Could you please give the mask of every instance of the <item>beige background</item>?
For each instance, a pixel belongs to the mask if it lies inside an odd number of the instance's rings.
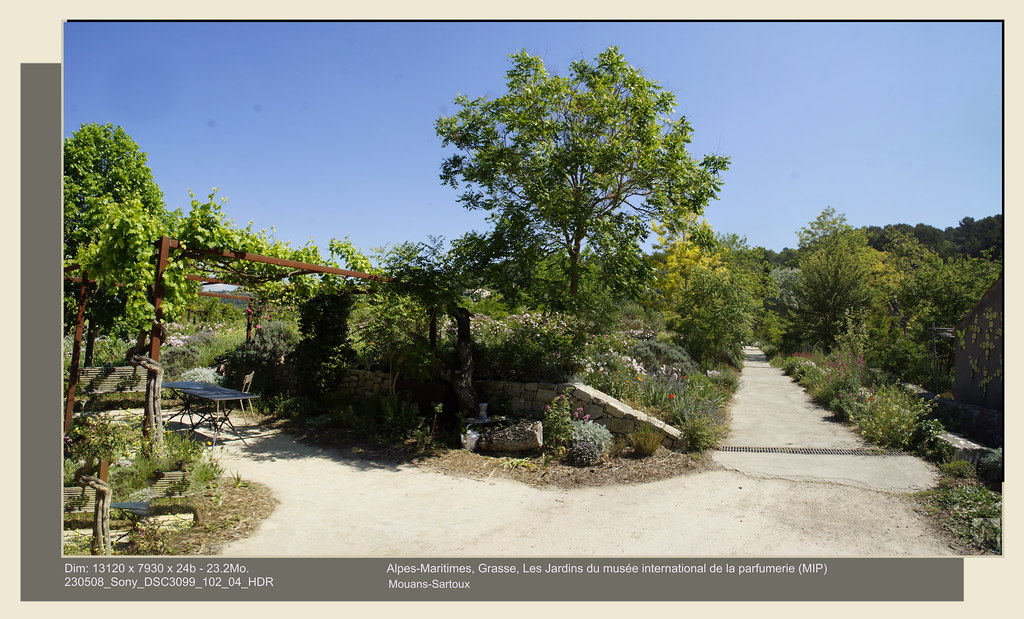
[[[472,19],[528,18],[545,19],[1006,19],[1005,33],[1018,32],[1024,21],[1009,0],[961,2],[866,1],[829,5],[819,1],[681,3],[677,2],[558,2],[529,0],[512,3],[456,2],[414,3],[410,1],[358,3],[294,0],[286,3],[222,2],[186,0],[158,3],[119,0],[89,3],[63,1],[5,3],[0,20],[0,85],[0,107],[8,130],[0,148],[0,178],[7,189],[2,224],[7,234],[0,252],[4,304],[0,305],[0,340],[5,344],[0,389],[6,394],[17,394],[20,318],[17,294],[20,286],[18,191],[19,167],[19,95],[20,63],[62,61],[62,22],[67,19],[233,19]],[[1019,530],[1020,500],[1016,483],[1021,466],[1013,466],[1005,490],[1004,558],[965,559],[965,604],[863,604],[775,603],[768,605],[733,603],[642,604],[300,604],[303,613],[397,616],[463,616],[514,617],[583,615],[597,617],[661,613],[677,616],[693,613],[704,616],[779,615],[805,617],[913,616],[923,611],[933,618],[1004,610],[1019,593],[1021,568]],[[56,612],[120,615],[137,612],[148,617],[245,613],[248,618],[294,612],[293,604],[140,604],[128,603],[92,604],[19,603],[20,541],[8,540],[0,575],[0,604],[14,616],[48,616]],[[1006,181],[1004,203],[1008,238],[1007,270],[1016,275],[1021,262],[1015,243],[1019,232],[1014,208],[1005,206],[1019,204],[1021,192],[1017,165],[1022,163],[1018,147],[1020,98],[1021,38],[1005,36]],[[5,415],[8,429],[6,449],[17,451],[19,432],[17,399],[8,395]],[[1016,451],[1021,424],[1011,415],[1007,420],[1011,465],[1017,464]],[[1015,325],[1021,298],[1018,287],[1008,287],[1007,311]],[[3,510],[4,531],[19,530],[17,509]],[[1020,359],[1008,354],[1007,375],[1020,376]],[[1007,331],[1007,345],[1020,344],[1019,332],[1012,325]],[[1021,399],[1012,389],[1007,395],[1010,411]]]

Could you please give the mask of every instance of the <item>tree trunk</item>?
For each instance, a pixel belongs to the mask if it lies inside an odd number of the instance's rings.
[[[454,370],[448,371],[448,380],[452,385],[458,398],[461,409],[465,412],[476,414],[478,399],[472,383],[474,367],[472,353],[472,341],[470,325],[472,316],[467,308],[455,307],[449,311],[456,322],[457,331],[456,350],[459,366]]]
[[[159,363],[148,357],[140,355],[134,355],[131,360],[132,365],[144,367],[147,371],[146,395],[144,405],[143,435],[148,438],[155,454],[163,451],[163,434],[162,405],[161,398],[163,369]]]
[[[432,307],[429,312],[428,323],[428,343],[430,354],[436,354],[437,334],[437,311],[436,307]]]
[[[582,241],[579,239],[575,239],[572,247],[569,252],[570,268],[570,296],[574,299],[578,298],[579,288],[579,261],[581,253],[581,245]]]
[[[110,514],[109,516],[111,490],[108,484],[98,477],[90,475],[80,475],[77,480],[78,484],[84,487],[88,486],[96,490],[96,500],[94,513],[93,536],[91,544],[91,552],[95,555],[110,555],[112,551],[112,542],[110,532]]]

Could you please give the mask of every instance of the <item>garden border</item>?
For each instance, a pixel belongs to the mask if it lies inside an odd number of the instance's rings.
[[[590,419],[607,427],[613,435],[625,436],[646,424],[658,430],[663,436],[662,444],[669,449],[686,449],[686,441],[680,430],[634,408],[607,394],[581,383],[547,383],[537,382],[525,383],[502,381],[474,381],[474,388],[478,391],[479,400],[513,417],[535,420],[543,419],[546,407],[559,395],[569,393],[572,410],[582,409],[582,415],[589,415]],[[392,375],[386,372],[349,369],[341,376],[341,387],[355,394],[364,395],[383,395],[389,393]]]

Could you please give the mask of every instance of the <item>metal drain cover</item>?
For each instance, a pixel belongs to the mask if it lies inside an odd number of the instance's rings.
[[[886,450],[862,448],[847,449],[827,448],[768,447],[755,447],[727,446],[718,448],[717,451],[724,452],[767,453],[813,455],[840,455],[863,456],[896,456],[909,455],[903,450]]]

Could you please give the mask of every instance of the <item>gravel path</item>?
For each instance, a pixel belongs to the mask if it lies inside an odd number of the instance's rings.
[[[607,486],[570,490],[538,489],[511,481],[456,478],[412,466],[369,463],[296,442],[287,434],[244,427],[248,445],[232,440],[216,449],[226,470],[269,485],[282,503],[253,536],[231,543],[221,551],[226,556],[478,557],[639,556],[936,556],[956,553],[900,491],[931,485],[934,470],[914,457],[828,456],[716,452],[713,456],[725,469],[633,486]],[[742,385],[733,406],[734,430],[729,446],[818,447],[861,447],[860,439],[844,427],[827,421],[827,414],[800,397],[801,390],[757,356],[761,352],[750,348]]]
[[[835,421],[830,412],[814,404],[805,391],[786,376],[780,369],[771,367],[760,349],[749,347],[745,349],[745,362],[740,389],[736,393],[731,410],[732,418],[730,437],[723,443],[726,448],[748,448],[747,452],[715,452],[715,460],[728,468],[754,476],[828,482],[884,491],[904,492],[931,488],[938,481],[934,466],[914,456],[884,456],[850,455],[871,447],[846,424]],[[840,452],[836,455],[808,455],[807,450]],[[767,453],[756,448],[775,448],[796,453]]]

